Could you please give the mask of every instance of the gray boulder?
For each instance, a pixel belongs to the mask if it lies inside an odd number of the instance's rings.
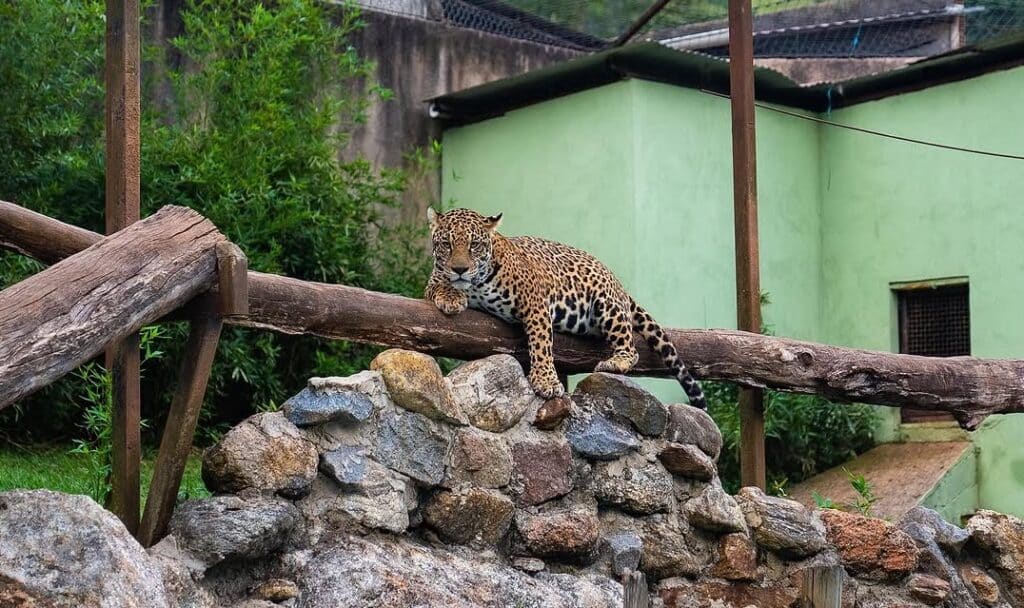
[[[721,450],[723,440],[719,429],[714,421],[707,412],[697,408],[681,404],[673,404],[668,406],[669,410],[669,419],[664,436],[668,441],[683,444],[694,444],[698,446],[713,460],[717,460]]]
[[[169,531],[177,540],[179,547],[209,568],[227,559],[255,559],[269,555],[280,549],[286,542],[301,520],[298,510],[290,503],[278,499],[254,497],[246,501],[234,496],[219,496],[205,499],[188,501],[176,509],[169,525]]]
[[[455,434],[449,464],[444,482],[447,486],[466,484],[487,488],[499,488],[508,485],[512,474],[513,463],[512,454],[508,444],[503,436],[472,428],[458,429]]]
[[[449,450],[452,442],[453,430],[450,426],[432,420],[422,415],[400,410],[383,414],[379,423],[377,442],[373,449],[373,456],[379,462],[420,482],[432,486],[443,482]]]
[[[628,571],[638,569],[643,550],[643,542],[639,535],[633,532],[619,532],[604,537],[603,542],[605,549],[608,553],[610,560],[612,572],[617,576],[621,576]]]
[[[598,501],[603,504],[617,507],[634,514],[645,515],[669,510],[672,505],[673,487],[672,477],[660,463],[649,461],[640,454],[633,454],[611,462],[602,462],[595,464],[593,468],[591,488]]]
[[[444,606],[450,608],[478,608],[482,606],[498,608],[620,608],[622,604],[621,588],[616,582],[604,577],[531,576],[516,569],[481,559],[478,553],[460,553],[426,547],[386,536],[362,537],[345,536],[319,547],[297,581],[302,594],[301,608],[335,608],[339,606]]]
[[[336,421],[345,424],[355,424],[367,420],[373,413],[375,405],[370,396],[382,389],[374,385],[383,381],[379,372],[364,371],[348,377],[311,378],[306,388],[286,401],[282,408],[287,418],[298,427],[304,427],[318,425]]]
[[[702,493],[688,501],[683,508],[690,524],[697,528],[720,533],[741,532],[746,530],[746,524],[743,512],[733,497],[727,494],[716,479],[704,489]]]
[[[736,498],[744,514],[747,524],[753,532],[754,539],[758,545],[787,557],[798,558],[807,557],[817,554],[827,546],[824,526],[812,513],[799,503],[791,500],[768,496],[758,488],[747,487],[742,489]]]
[[[54,608],[166,608],[169,604],[160,567],[146,553],[115,516],[86,497],[39,490],[0,493],[0,606]]]
[[[448,377],[452,387],[452,394],[472,425],[483,430],[500,433],[512,428],[521,420],[528,410],[540,408],[544,401],[533,392],[519,362],[510,355],[496,355],[465,363],[451,372]]]
[[[600,415],[589,411],[580,411],[573,414],[569,421],[566,436],[570,444],[575,451],[584,457],[593,460],[613,460],[639,448],[641,443],[632,432]]]
[[[276,493],[289,498],[298,498],[308,493],[317,471],[318,454],[316,449],[281,412],[255,414],[232,429],[214,446],[207,450],[204,456],[202,473],[205,484],[214,492],[233,493],[252,491],[263,493]]]
[[[396,533],[404,532],[410,523],[409,512],[416,507],[417,492],[410,479],[393,471],[371,459],[365,458],[362,477],[356,482],[340,484],[335,480],[320,476],[314,483],[310,494],[297,503],[306,521],[309,534],[313,539],[318,539],[326,529],[343,528],[352,524],[372,529],[381,529]]]
[[[660,436],[665,430],[668,419],[668,409],[653,395],[632,380],[624,376],[605,373],[594,373],[580,381],[572,396],[572,401],[579,406],[599,411],[614,421],[624,424],[630,424],[640,433],[647,436]]]

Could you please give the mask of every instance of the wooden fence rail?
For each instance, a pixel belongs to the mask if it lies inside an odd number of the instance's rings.
[[[166,207],[154,215],[111,236],[21,282],[0,291],[0,409],[61,377],[102,352],[104,348],[173,311],[216,284],[217,276],[216,244],[227,241],[209,221],[190,209],[179,207]]]
[[[837,401],[902,406],[953,413],[964,428],[974,428],[988,414],[1024,411],[1024,360],[989,360],[966,357],[934,358],[852,349],[729,330],[666,330],[669,337],[699,377],[731,381],[747,386],[818,394]],[[249,271],[249,316],[224,320],[228,323],[292,334],[306,334],[416,350],[435,355],[467,359],[508,352],[526,361],[526,343],[519,330],[485,314],[472,311],[446,318],[425,301],[344,286],[324,284]],[[0,245],[51,263],[72,254],[102,237],[0,200]],[[555,343],[556,363],[562,372],[587,372],[608,354],[603,345],[593,340],[558,334]],[[669,374],[659,359],[639,340],[640,360],[633,373],[637,375],[660,376]]]

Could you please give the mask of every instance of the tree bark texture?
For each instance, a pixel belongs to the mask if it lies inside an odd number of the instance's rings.
[[[964,428],[974,428],[989,413],[1024,412],[1024,361],[980,359],[968,357],[934,358],[846,348],[730,330],[665,330],[685,361],[699,378],[731,381],[744,386],[818,394],[835,401],[901,406],[953,413]],[[225,320],[229,323],[291,334],[303,334],[416,350],[433,355],[469,360],[497,353],[511,353],[526,362],[526,340],[520,329],[483,313],[470,310],[453,317],[444,316],[426,301],[379,293],[348,286],[324,284],[249,271],[249,317]],[[81,230],[8,203],[0,203],[0,244],[48,262],[70,252],[68,242],[54,242],[65,236],[81,239]],[[570,373],[587,372],[610,353],[601,342],[556,333],[554,350],[558,369]],[[669,371],[642,340],[636,341],[640,357],[634,375],[667,376]]]
[[[0,291],[0,409],[66,374],[103,351],[105,347],[122,339],[184,304],[216,283],[216,245],[225,240],[212,223],[193,211],[182,207],[165,207],[156,214],[109,237],[96,239],[95,244],[25,280]]]

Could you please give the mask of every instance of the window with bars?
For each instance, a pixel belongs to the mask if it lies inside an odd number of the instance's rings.
[[[896,288],[899,326],[899,353],[938,357],[971,355],[970,336],[969,289],[965,283],[940,285],[918,284],[911,288]],[[903,422],[919,422],[951,419],[951,415],[903,408],[902,415]]]

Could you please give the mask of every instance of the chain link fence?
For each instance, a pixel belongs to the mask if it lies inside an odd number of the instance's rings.
[[[754,0],[755,56],[762,58],[806,58],[929,57],[969,45],[1024,35],[1024,0],[772,0]],[[597,51],[608,47],[641,16],[654,0],[357,0],[368,9],[426,19],[515,39],[585,51]],[[641,32],[636,39],[658,40],[671,47],[718,56],[727,56],[727,0],[671,0]]]

